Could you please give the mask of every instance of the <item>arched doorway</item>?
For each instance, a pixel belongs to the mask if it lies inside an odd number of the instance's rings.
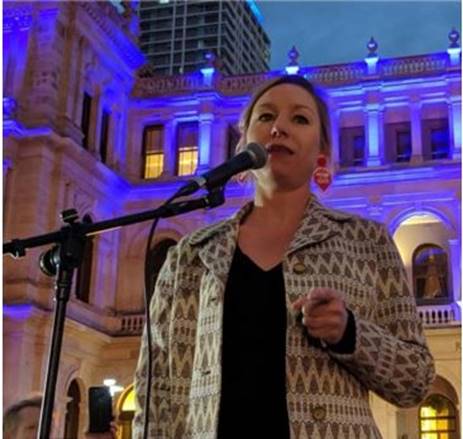
[[[66,406],[65,428],[64,433],[64,439],[78,439],[79,421],[79,416],[81,397],[80,390],[76,380],[73,380],[70,385],[68,389],[67,396],[69,400]]]
[[[119,399],[117,403],[116,409],[119,414],[119,421],[120,435],[119,439],[131,439],[132,435],[132,422],[134,417],[135,411],[135,393],[133,383],[124,390]]]

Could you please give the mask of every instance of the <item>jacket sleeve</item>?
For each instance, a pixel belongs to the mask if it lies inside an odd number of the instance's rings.
[[[149,421],[149,429],[148,438],[153,439],[165,439],[170,438],[170,390],[169,367],[169,326],[173,295],[175,290],[175,277],[177,262],[177,246],[170,248],[165,262],[159,274],[150,304],[150,314],[152,333],[152,359],[153,357]],[[147,374],[148,350],[146,328],[145,324],[138,363],[135,374],[135,414],[133,422],[133,439],[139,439],[143,438],[145,397],[147,392]]]
[[[384,226],[380,226],[379,238],[376,244],[377,271],[376,288],[375,321],[369,321],[355,316],[355,351],[351,354],[329,353],[336,359],[349,369],[368,389],[373,391],[386,400],[400,407],[409,407],[418,404],[425,396],[434,379],[434,362],[427,345],[416,307],[415,299],[409,286],[406,274],[398,251]]]

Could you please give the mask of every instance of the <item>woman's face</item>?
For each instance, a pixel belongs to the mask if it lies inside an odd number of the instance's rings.
[[[255,142],[264,145],[269,154],[268,161],[264,168],[254,171],[258,185],[266,186],[270,185],[281,190],[294,190],[307,185],[313,172],[320,149],[320,119],[315,101],[311,94],[303,88],[292,84],[280,84],[269,89],[256,101],[251,116],[249,126],[245,134],[246,143]]]

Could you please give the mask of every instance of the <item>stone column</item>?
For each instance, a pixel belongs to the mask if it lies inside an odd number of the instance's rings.
[[[26,86],[23,90],[20,105],[20,112],[23,119],[27,118],[29,125],[38,126],[46,125],[55,128],[57,124],[57,116],[59,93],[63,68],[63,58],[61,54],[64,43],[59,28],[63,26],[58,19],[61,3],[36,2],[34,6],[37,20],[31,31],[30,49],[28,55],[30,61],[28,75],[30,79],[26,82]]]
[[[210,113],[204,113],[199,115],[199,124],[198,147],[198,154],[199,158],[196,173],[200,174],[207,171],[210,167],[211,162],[212,134],[212,126],[214,119],[214,115]]]
[[[449,100],[449,129],[451,148],[451,158],[457,160],[461,160],[461,134],[462,136],[461,127],[461,94],[456,96],[451,96]]]
[[[176,161],[176,135],[175,137],[176,129],[176,124],[174,120],[171,120],[164,125],[164,143],[163,147],[164,155],[164,164],[162,176],[165,177],[171,177],[175,175]]]
[[[366,110],[365,117],[366,115],[366,142],[367,146],[366,157],[366,162],[367,166],[378,166],[382,164],[382,158],[384,150],[383,129],[383,110],[378,104],[368,104]]]
[[[411,129],[412,151],[411,163],[421,163],[423,160],[422,130],[421,123],[421,103],[413,99],[410,103],[410,107],[411,115],[410,113]]]
[[[331,162],[334,169],[336,172],[340,167],[340,153],[339,130],[340,111],[335,109],[330,115],[330,120],[331,124],[330,129],[331,142],[332,152]]]

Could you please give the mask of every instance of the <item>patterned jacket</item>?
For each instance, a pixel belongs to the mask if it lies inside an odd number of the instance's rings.
[[[326,208],[313,198],[283,260],[283,267],[287,305],[286,354],[286,374],[287,404],[292,439],[362,439],[381,437],[370,411],[368,394],[370,390],[392,403],[402,407],[414,406],[423,399],[434,377],[434,367],[400,257],[384,226],[372,221]],[[158,278],[150,308],[153,336],[152,348],[154,357],[150,409],[150,439],[216,439],[221,386],[221,353],[223,298],[228,275],[237,241],[239,224],[252,207],[251,202],[229,219],[187,235],[171,250]],[[316,286],[335,288],[344,294],[346,305],[355,314],[356,348],[352,354],[338,354],[309,341],[297,315],[292,310],[290,304]],[[142,410],[146,389],[147,340],[144,333],[136,377],[135,387],[138,407],[134,421],[134,438],[141,439],[143,430]]]

